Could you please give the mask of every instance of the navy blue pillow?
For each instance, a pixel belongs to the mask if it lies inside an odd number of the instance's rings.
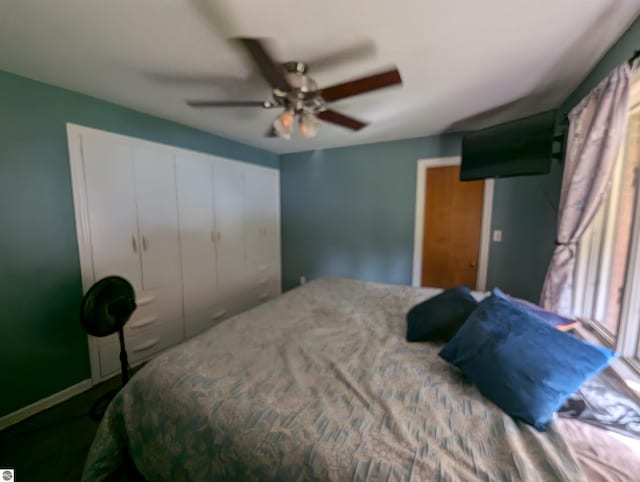
[[[466,378],[476,385],[480,392],[514,418],[519,418],[542,432],[550,421],[553,414],[571,394],[577,390],[587,379],[595,375],[608,365],[615,353],[607,349],[581,340],[536,320],[533,315],[513,302],[496,296],[491,296],[479,304],[456,335],[440,352],[439,356],[460,368]]]
[[[416,305],[407,313],[407,332],[406,337],[407,341],[449,341],[459,329],[478,304],[471,294],[469,288],[465,286],[459,286],[444,291],[438,295]]]

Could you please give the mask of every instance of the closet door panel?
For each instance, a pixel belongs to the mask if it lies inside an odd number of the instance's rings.
[[[134,150],[136,194],[141,244],[142,266],[142,285],[144,290],[150,290],[180,282],[180,253],[174,160],[172,154],[165,151],[138,147]]]
[[[176,166],[178,197],[181,249],[185,315],[199,313],[215,304],[217,300],[216,256],[215,249],[216,233],[214,227],[213,188],[213,168],[211,159],[203,156],[180,155],[176,157]],[[187,336],[189,336],[189,327],[187,327]],[[187,316],[187,323],[191,317]]]
[[[95,281],[110,275],[118,275],[124,277],[138,290],[141,286],[141,276],[139,252],[141,248],[138,236],[133,160],[132,150],[126,143],[117,143],[110,139],[97,136],[82,136],[83,161],[92,249],[93,270]]]
[[[229,316],[229,311],[226,309],[220,309],[216,307],[211,307],[211,308],[188,314],[185,319],[185,333],[187,338],[190,338],[218,324]]]
[[[280,257],[280,253],[279,249],[280,243],[279,221],[280,201],[279,177],[277,172],[273,171],[268,171],[262,176],[263,216],[263,246],[261,250],[264,260],[270,261],[274,261]]]
[[[244,176],[241,164],[217,159],[214,163],[214,198],[216,229],[219,234],[216,246],[218,286],[220,298],[223,302],[235,300],[246,292],[245,250],[245,227],[243,221],[243,216],[245,203],[244,196]]]
[[[257,168],[247,166],[245,169],[245,179],[244,194],[246,206],[244,214],[245,238],[246,257],[249,264],[253,264],[261,259],[262,227],[263,215],[262,196],[262,188],[260,184],[261,179],[260,172]]]
[[[279,184],[277,172],[248,165],[245,169],[245,194],[247,206],[245,214],[245,222],[247,259],[249,263],[264,262],[274,260],[279,256],[279,228],[278,224],[279,202]]]

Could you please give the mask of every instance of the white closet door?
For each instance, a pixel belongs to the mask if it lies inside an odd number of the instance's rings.
[[[272,262],[280,257],[279,247],[280,245],[279,217],[280,207],[280,195],[279,176],[277,172],[272,170],[268,170],[263,174],[262,183],[263,209],[263,247],[262,249],[265,260]]]
[[[178,155],[176,159],[176,163],[180,232],[185,313],[188,321],[190,315],[201,313],[209,308],[217,302],[216,256],[215,250],[216,234],[214,224],[213,191],[213,167],[211,158],[195,155]]]
[[[219,236],[216,247],[217,255],[217,270],[219,294],[221,299],[234,301],[246,293],[246,279],[244,241],[245,233],[244,229],[243,216],[245,202],[244,197],[244,176],[242,164],[216,159],[214,163],[214,199],[216,226]]]
[[[95,136],[82,136],[82,149],[89,223],[90,227],[93,267],[94,276],[96,281],[106,276],[117,275],[124,277],[138,290],[141,286],[141,276],[139,252],[141,248],[138,234],[132,149],[125,143],[117,143],[112,139]]]
[[[135,147],[134,154],[135,177],[142,259],[142,286],[145,291],[173,284],[180,281],[180,254],[175,175],[173,155],[165,150]]]
[[[251,263],[272,261],[279,257],[279,230],[278,222],[279,204],[279,181],[277,172],[259,167],[247,166],[245,170],[245,195],[247,206],[245,214],[246,248],[248,261]]]

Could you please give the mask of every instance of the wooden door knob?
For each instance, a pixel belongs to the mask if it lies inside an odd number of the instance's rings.
[[[476,266],[477,266],[475,262],[470,262],[469,265],[470,268],[476,268]]]

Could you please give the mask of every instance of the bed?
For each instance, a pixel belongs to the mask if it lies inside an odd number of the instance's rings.
[[[522,481],[583,481],[581,469],[554,422],[544,434],[509,417],[487,400],[455,369],[437,357],[440,345],[405,342],[405,314],[411,306],[440,291],[340,279],[320,279],[228,320],[192,340],[162,354],[139,371],[109,406],[88,456],[83,481],[102,480],[119,471],[130,459],[146,480],[299,481],[464,481],[487,480]]]
[[[575,453],[588,481],[593,482],[638,482],[640,472],[640,440],[624,436],[577,420],[560,418],[558,422],[558,426]]]

